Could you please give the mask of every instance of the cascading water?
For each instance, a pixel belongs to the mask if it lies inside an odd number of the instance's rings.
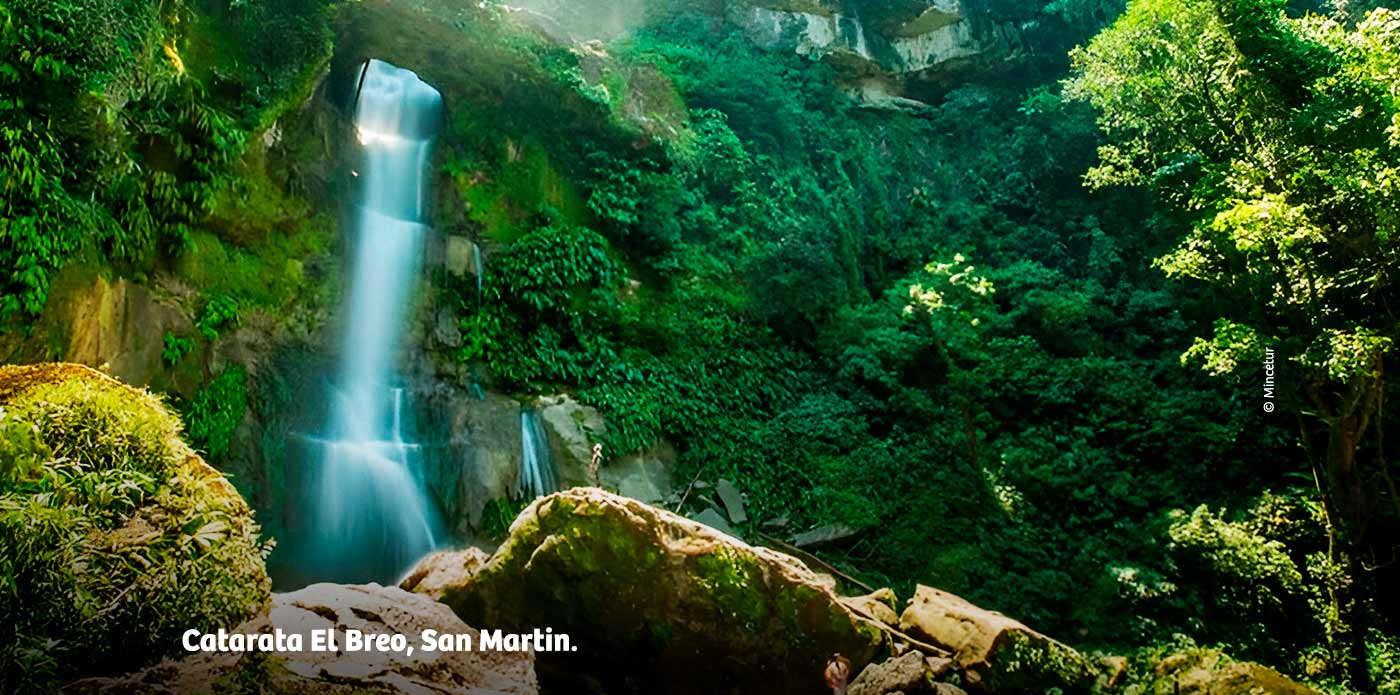
[[[863,23],[857,11],[850,16],[835,15],[835,24],[837,36],[847,42],[848,46],[854,50],[856,54],[869,60],[873,61]],[[850,46],[850,39],[848,35],[854,35],[854,44]]]
[[[864,25],[857,13],[854,18],[857,34],[856,50],[857,54],[869,60],[873,60],[865,31]]]
[[[419,447],[405,439],[404,390],[394,387],[392,364],[403,329],[423,243],[428,169],[432,144],[441,120],[441,95],[412,72],[372,59],[360,74],[355,120],[361,151],[354,261],[346,309],[343,362],[327,437],[314,440],[320,454],[307,491],[309,534],[302,553],[307,578],[326,581],[390,581],[435,547],[439,523],[418,471]]]
[[[558,491],[557,478],[546,435],[538,412],[533,410],[521,410],[522,451],[522,466],[518,486],[518,492],[522,499],[532,499]]]
[[[484,273],[484,263],[479,242],[472,245],[476,287],[478,294],[478,307],[483,306],[483,295],[484,287],[483,283]]]

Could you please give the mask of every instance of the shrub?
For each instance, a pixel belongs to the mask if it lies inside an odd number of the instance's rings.
[[[1245,650],[1252,657],[1272,650],[1291,651],[1292,642],[1308,630],[1304,576],[1284,545],[1257,533],[1250,522],[1231,522],[1201,505],[1189,515],[1178,511],[1169,532],[1174,553],[1183,575],[1195,585],[1212,588],[1201,597],[1213,615],[1220,616],[1204,625],[1204,633]]]
[[[213,341],[217,340],[219,336],[219,330],[227,325],[237,325],[240,321],[238,302],[231,297],[223,294],[216,294],[209,299],[196,323],[196,327],[208,340]]]
[[[178,421],[155,396],[120,384],[92,370],[67,364],[0,368],[0,448],[16,448],[40,465],[0,468],[0,623],[8,634],[0,636],[0,692],[38,691],[61,679],[140,666],[176,650],[183,630],[230,628],[251,615],[267,598],[271,587],[263,566],[269,546],[258,540],[258,525],[232,486],[180,441]]]
[[[227,455],[233,434],[246,412],[248,396],[246,373],[242,366],[235,365],[227,368],[217,377],[199,390],[191,400],[185,415],[191,445],[212,459],[219,460]]]

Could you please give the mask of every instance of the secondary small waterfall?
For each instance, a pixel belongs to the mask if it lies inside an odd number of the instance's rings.
[[[391,581],[436,545],[439,522],[418,470],[419,447],[406,439],[404,391],[394,386],[393,362],[402,335],[423,246],[428,170],[432,145],[441,119],[441,95],[410,71],[372,59],[360,74],[355,119],[361,154],[354,256],[346,310],[341,372],[326,436],[312,440],[322,456],[310,479],[307,520],[311,524],[304,552],[307,576],[330,581]]]
[[[858,55],[869,60],[873,60],[863,23],[858,12],[853,12],[852,16],[835,15],[834,19],[837,36],[848,44]],[[854,46],[849,45],[850,40],[847,36],[848,31],[854,35]]]
[[[483,295],[484,287],[483,283],[484,273],[484,263],[479,243],[472,244],[473,256],[473,265],[475,273],[476,287],[478,295],[478,307],[483,306]]]
[[[534,410],[521,410],[522,454],[522,466],[517,491],[521,499],[532,499],[558,491],[557,478],[547,439],[539,413]]]

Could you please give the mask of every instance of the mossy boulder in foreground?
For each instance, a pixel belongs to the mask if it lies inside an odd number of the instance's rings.
[[[463,571],[459,582],[447,583],[443,557],[435,557],[430,571],[410,573],[404,588],[417,589],[416,578],[469,623],[522,631],[547,628],[569,634],[577,652],[539,654],[541,683],[582,688],[588,681],[608,692],[724,693],[729,692],[802,693],[824,692],[823,671],[832,653],[842,653],[860,668],[884,645],[885,633],[838,601],[831,578],[814,573],[792,557],[749,545],[672,513],[596,489],[580,488],[537,500],[517,518],[504,545],[477,571]]]
[[[263,567],[266,550],[251,511],[231,484],[180,440],[180,423],[153,394],[125,386],[93,369],[67,364],[0,367],[0,626],[0,692],[32,690],[53,679],[133,668],[180,649],[180,633],[191,628],[206,630],[235,626],[258,611],[269,597],[270,583]]]

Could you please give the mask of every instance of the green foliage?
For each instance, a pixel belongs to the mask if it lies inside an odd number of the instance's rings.
[[[473,287],[455,287],[468,345],[462,357],[480,361],[507,388],[537,392],[568,388],[608,416],[607,456],[619,456],[667,437],[681,450],[682,477],[725,478],[740,486],[756,519],[786,516],[795,529],[839,522],[868,530],[851,554],[827,557],[844,569],[906,590],[915,580],[948,588],[1048,631],[1094,645],[1134,644],[1170,631],[1201,630],[1200,611],[1187,609],[1181,579],[1160,509],[1230,501],[1234,491],[1278,479],[1286,429],[1257,421],[1232,402],[1233,392],[1179,366],[1184,337],[1208,323],[1192,300],[1170,289],[1147,260],[1162,252],[1141,196],[1117,190],[1091,195],[1073,182],[1092,162],[1097,142],[1093,111],[1047,87],[1030,92],[966,90],[916,115],[862,110],[834,88],[826,66],[763,52],[706,22],[679,17],[640,32],[611,51],[616,58],[653,64],[673,80],[690,108],[690,138],[659,150],[592,146],[585,171],[592,234],[533,220],[550,246],[521,235],[487,258],[486,301],[478,311]]]
[[[1073,92],[1103,110],[1102,124],[1119,142],[1105,147],[1090,180],[1100,185],[1151,182],[1194,215],[1195,223],[1181,246],[1158,261],[1166,272],[1222,286],[1259,315],[1248,324],[1267,343],[1284,345],[1323,381],[1352,385],[1371,376],[1370,363],[1390,349],[1396,327],[1381,305],[1389,290],[1384,269],[1397,262],[1390,239],[1397,223],[1397,151],[1382,137],[1396,112],[1394,75],[1386,66],[1400,43],[1396,22],[1385,10],[1375,13],[1349,35],[1343,27],[1313,19],[1290,21],[1274,18],[1282,3],[1178,3],[1171,0],[1137,1],[1117,24],[1076,55],[1077,77],[1069,83]],[[1355,145],[1341,152],[1335,144],[1344,140]]]
[[[213,460],[221,460],[227,455],[232,437],[246,411],[248,402],[247,374],[243,367],[234,365],[224,369],[222,373],[197,391],[182,414],[185,422],[190,444]]]
[[[1264,537],[1248,523],[1230,523],[1202,505],[1189,514],[1177,511],[1168,532],[1181,576],[1188,578],[1191,586],[1214,586],[1212,590],[1195,599],[1206,602],[1216,618],[1203,625],[1203,634],[1214,637],[1213,641],[1230,644],[1238,655],[1263,654],[1277,658],[1297,651],[1298,642],[1309,630],[1304,600],[1304,575],[1282,542]]]
[[[575,382],[600,363],[612,363],[615,357],[607,334],[616,324],[620,270],[602,238],[587,229],[552,224],[524,234],[492,258],[491,272],[485,276],[484,292],[487,300],[479,313],[463,322],[468,334],[468,347],[462,359],[485,358],[495,374],[514,383]]]
[[[219,205],[216,195],[243,152],[250,130],[268,126],[274,113],[298,102],[328,54],[328,26],[322,2],[261,3],[238,10],[235,31],[211,23],[218,12],[191,12],[185,3],[150,0],[85,0],[79,3],[20,0],[0,7],[0,56],[0,181],[0,328],[41,311],[55,272],[79,253],[92,250],[122,269],[147,271],[158,256],[175,256],[189,247],[193,233]],[[239,51],[259,48],[259,58],[245,61],[199,48],[233,38]],[[235,84],[248,90],[231,113],[226,99]],[[189,43],[196,60],[188,61],[179,50]],[[231,72],[252,65],[255,77]]]
[[[679,479],[733,480],[757,522],[783,515],[793,531],[837,522],[865,530],[854,544],[822,555],[841,569],[906,592],[914,582],[937,584],[1083,647],[1117,650],[1170,639],[1175,652],[1215,644],[1346,691],[1336,667],[1353,659],[1339,639],[1352,620],[1332,597],[1356,591],[1376,617],[1366,638],[1377,689],[1394,683],[1393,602],[1329,547],[1325,519],[1343,518],[1325,496],[1292,488],[1316,474],[1291,418],[1259,418],[1256,366],[1265,347],[1276,350],[1286,408],[1376,434],[1395,421],[1380,408],[1384,368],[1394,357],[1393,292],[1396,148],[1400,148],[1400,21],[1389,11],[1341,23],[1283,17],[1280,2],[1136,0],[1122,17],[1114,0],[998,0],[977,6],[978,21],[1013,21],[1034,55],[1031,68],[987,86],[929,87],[930,105],[897,111],[868,108],[841,89],[845,67],[762,49],[714,18],[678,10],[599,50],[571,51],[518,31],[478,31],[493,8],[451,8],[451,30],[390,46],[449,95],[441,161],[447,184],[434,225],[475,235],[488,253],[480,301],[474,279],[440,282],[464,329],[460,355],[501,389],[526,394],[568,390],[606,414],[608,460],[668,438],[681,454]],[[306,277],[332,276],[333,223],[284,190],[293,180],[243,142],[307,94],[328,54],[325,6],[316,1],[171,4],[85,0],[82,13],[70,3],[13,2],[0,8],[7,44],[40,48],[0,54],[0,125],[0,314],[37,313],[55,268],[88,249],[126,270],[169,265],[208,299],[197,328],[212,341],[245,310],[282,310],[305,300]],[[185,409],[192,441],[214,459],[224,455],[249,399],[246,373],[232,366],[200,390]],[[0,472],[31,485],[57,457],[29,422],[0,417]],[[1365,437],[1357,450],[1378,551],[1392,538],[1381,440]],[[928,3],[868,0],[846,5],[886,32],[918,18]],[[1107,23],[1113,26],[1074,54],[1078,72],[1064,88],[1049,79],[1071,45]],[[260,375],[258,406],[295,401],[292,387]],[[484,517],[489,535],[502,535],[519,506],[494,502]],[[1307,426],[1305,442],[1319,460],[1337,429]],[[193,341],[166,335],[166,362],[177,363]],[[1365,560],[1380,584],[1394,576],[1380,551]],[[264,455],[279,461],[281,441],[268,434]],[[279,469],[260,487],[280,496]],[[101,493],[118,509],[129,491]]]
[[[481,527],[483,533],[487,538],[500,541],[505,539],[513,522],[531,501],[525,499],[514,501],[505,498],[488,501],[484,509]]]
[[[1368,643],[1370,654],[1369,660],[1372,671],[1372,679],[1377,695],[1400,695],[1400,639],[1389,637],[1379,631],[1372,631]]]
[[[198,331],[209,341],[214,341],[218,339],[220,329],[230,324],[235,325],[239,322],[238,302],[228,295],[217,294],[210,297],[195,324]]]
[[[6,415],[0,426],[2,446],[21,446],[43,463],[38,468],[6,469],[0,481],[0,619],[10,633],[0,652],[0,687],[15,692],[42,689],[53,680],[132,668],[176,651],[183,630],[230,628],[253,613],[270,590],[262,565],[266,552],[247,507],[222,478],[194,458],[178,438],[179,424],[155,398],[91,373],[68,374],[62,366],[45,370],[1,369]]]
[[[1400,18],[1384,9],[1341,23],[1313,15],[1289,17],[1284,0],[1133,0],[1124,16],[1074,55],[1075,72],[1067,91],[1101,109],[1100,125],[1110,137],[1087,181],[1097,186],[1138,185],[1151,187],[1163,202],[1158,219],[1180,242],[1155,262],[1170,276],[1200,282],[1218,297],[1214,338],[1198,340],[1183,358],[1201,357],[1210,371],[1223,374],[1271,349],[1292,367],[1282,388],[1283,406],[1300,414],[1302,439],[1332,545],[1315,563],[1325,638],[1319,645],[1334,679],[1362,691],[1370,687],[1365,643],[1367,560],[1390,552],[1400,521],[1394,485],[1371,488],[1361,480],[1392,480],[1382,443],[1385,362],[1393,362],[1400,325],[1391,307],[1400,292],[1393,270],[1399,260],[1394,239],[1400,219],[1400,149],[1392,136],[1400,109],[1400,74],[1395,68],[1400,46]]]
[[[192,339],[178,336],[168,332],[164,337],[164,346],[162,352],[162,360],[168,367],[174,367],[193,349],[194,343]]]

